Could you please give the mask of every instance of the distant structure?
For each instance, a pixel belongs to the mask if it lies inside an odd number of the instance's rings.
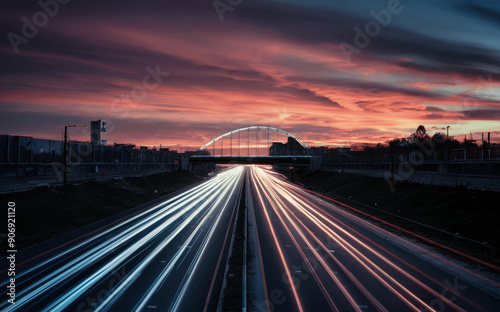
[[[269,156],[273,156],[286,155],[286,153],[287,147],[286,149],[286,144],[279,142],[273,142],[269,150]]]
[[[288,137],[288,140],[286,144],[279,142],[273,142],[273,143],[269,149],[269,156],[295,155],[299,156],[300,155],[305,155],[306,150],[296,139],[292,137]]]
[[[107,143],[107,122],[104,120],[99,120],[95,121],[91,121],[91,144],[96,145],[106,145]]]

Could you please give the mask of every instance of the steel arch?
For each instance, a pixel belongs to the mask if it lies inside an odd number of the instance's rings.
[[[288,136],[293,138],[298,142],[306,149],[308,147],[295,136],[286,131],[274,127],[262,126],[251,126],[249,127],[242,128],[228,132],[212,140],[201,147],[200,150],[204,150],[206,147],[219,140],[227,136],[231,136],[232,134],[244,131],[249,131],[255,129],[266,129],[280,132]]]

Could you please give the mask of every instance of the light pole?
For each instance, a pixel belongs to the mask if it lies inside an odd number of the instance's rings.
[[[63,194],[65,194],[66,193],[67,181],[67,133],[69,127],[87,127],[84,125],[64,125],[64,137],[63,156]]]
[[[446,129],[447,129],[446,140],[446,147],[445,156],[445,160],[447,163],[449,156],[449,130],[450,126],[447,126]]]

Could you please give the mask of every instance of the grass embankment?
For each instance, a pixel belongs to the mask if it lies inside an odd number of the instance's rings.
[[[188,186],[203,179],[188,173],[167,172],[159,174],[141,177],[130,177],[97,182],[86,182],[76,185],[69,185],[64,196],[60,188],[49,188],[45,187],[27,191],[0,195],[0,200],[6,208],[8,202],[16,202],[16,246],[18,250],[34,245],[110,216]],[[6,220],[2,218],[0,228],[6,229]]]
[[[464,187],[453,187],[402,182],[397,184],[393,193],[388,183],[384,179],[352,174],[321,171],[317,171],[304,178],[302,182],[308,187],[326,192],[334,196],[341,196],[340,201],[372,215],[414,232],[493,263],[500,265],[500,232],[498,228],[500,221],[500,192],[469,190]],[[494,249],[485,247],[418,225],[367,207],[365,205],[373,207],[422,223],[481,242],[488,242],[487,245],[497,247]]]

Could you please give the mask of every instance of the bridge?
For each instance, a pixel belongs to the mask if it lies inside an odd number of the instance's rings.
[[[245,155],[246,150],[246,157],[258,156],[279,156],[275,154],[288,154],[293,155],[300,154],[304,155],[308,147],[303,143],[294,135],[286,131],[277,128],[266,126],[252,126],[230,131],[210,141],[200,148],[200,151],[212,151],[211,156],[240,156]],[[272,155],[267,151],[262,155],[262,145],[267,148],[271,147],[270,143],[280,143],[280,134],[283,139],[283,135],[294,144],[294,146],[290,146],[286,153],[276,150],[276,152]],[[226,138],[226,145],[224,148],[224,138]],[[276,139],[274,142],[274,133],[276,133]]]
[[[200,163],[206,162],[210,163],[227,164],[271,164],[269,165],[286,164],[304,166],[309,166],[312,156],[249,156],[223,156],[201,155],[193,155],[189,158],[191,163],[201,162]]]
[[[233,164],[265,164],[297,167],[295,166],[309,167],[311,163],[311,157],[307,152],[308,148],[302,141],[292,134],[284,130],[268,126],[251,126],[230,131],[210,141],[204,145],[194,154],[189,157],[189,161],[190,165],[202,163]]]

